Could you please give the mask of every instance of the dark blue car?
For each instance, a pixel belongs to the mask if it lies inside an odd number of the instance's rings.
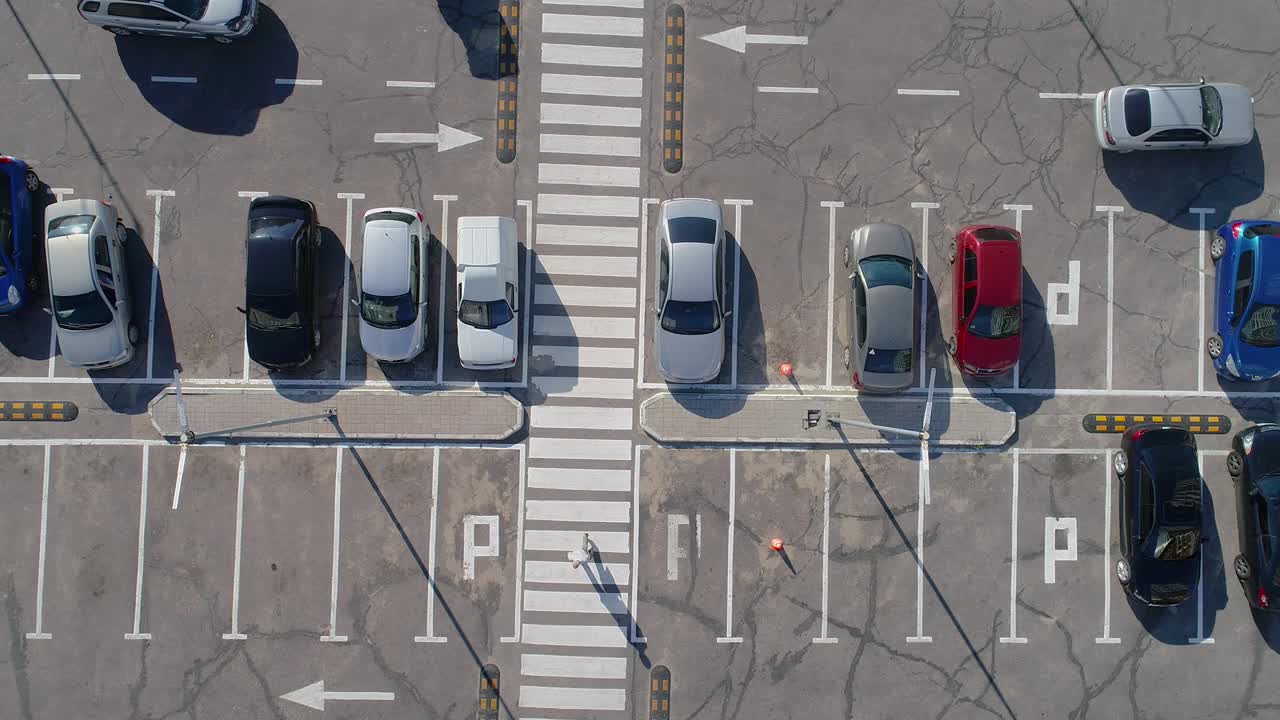
[[[23,161],[0,154],[0,314],[12,313],[22,308],[39,288],[34,259],[35,221],[33,214],[33,202],[41,187],[40,179]]]
[[[1219,228],[1210,246],[1210,254],[1217,266],[1215,286],[1214,335],[1207,339],[1207,349],[1217,373],[1228,379],[1253,382],[1272,379],[1280,373],[1280,221],[1260,220],[1240,220],[1231,222]]]

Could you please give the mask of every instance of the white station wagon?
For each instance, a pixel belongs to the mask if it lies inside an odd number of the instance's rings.
[[[459,217],[457,225],[458,248],[457,267],[458,283],[457,338],[460,365],[465,368],[480,370],[506,369],[514,366],[518,358],[518,319],[519,307],[518,247],[515,220],[508,217]]]

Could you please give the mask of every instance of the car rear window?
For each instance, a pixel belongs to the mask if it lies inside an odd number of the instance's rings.
[[[1157,535],[1154,554],[1157,559],[1164,560],[1184,560],[1193,558],[1200,543],[1200,534],[1198,529],[1193,527],[1179,528],[1167,528],[1161,527]]]
[[[912,352],[911,348],[894,350],[870,348],[867,353],[865,365],[865,371],[873,373],[901,373],[910,372],[912,368]]]
[[[716,221],[711,219],[698,217],[681,217],[668,220],[668,226],[669,238],[672,243],[694,242],[708,244],[713,244],[716,239]]]
[[[903,258],[895,256],[873,256],[862,261],[859,266],[869,289],[884,285],[894,285],[910,289],[913,284],[913,268],[910,262]]]
[[[50,220],[47,231],[47,238],[55,238],[69,235],[88,234],[94,220],[94,215],[73,215],[60,217]]]
[[[1246,239],[1251,239],[1259,237],[1280,235],[1280,224],[1270,223],[1260,223],[1252,225],[1247,225],[1244,230],[1243,235]]]
[[[389,211],[384,211],[371,214],[365,218],[366,222],[371,222],[381,220],[392,220],[409,224],[413,222],[415,218],[404,213]]]
[[[1260,304],[1254,306],[1243,326],[1241,333],[1242,340],[1250,345],[1258,347],[1280,347],[1280,306],[1269,304]]]
[[[186,17],[198,20],[202,18],[208,5],[208,0],[165,0],[164,5],[169,9],[179,13]]]
[[[992,339],[998,339],[1016,336],[1020,333],[1021,325],[1021,306],[996,306],[982,305],[975,312],[969,328],[970,332],[976,335]]]
[[[1139,136],[1151,130],[1151,109],[1149,93],[1146,89],[1131,89],[1126,92],[1123,100],[1126,130],[1130,136]]]
[[[1014,231],[1003,228],[988,227],[976,230],[973,234],[976,239],[980,241],[990,241],[994,240],[1009,241],[1018,241],[1018,236]]]

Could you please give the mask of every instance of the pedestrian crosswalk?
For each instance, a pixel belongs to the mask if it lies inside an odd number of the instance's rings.
[[[528,452],[524,491],[523,574],[519,705],[522,718],[625,718],[635,631],[630,603],[633,599],[633,488],[635,377],[639,327],[639,229],[643,180],[642,141],[646,20],[643,0],[545,0],[537,51],[547,71],[537,78],[538,146],[535,245]]]

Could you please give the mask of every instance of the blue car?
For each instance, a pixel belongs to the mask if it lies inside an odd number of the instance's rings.
[[[34,255],[35,233],[33,211],[33,201],[42,186],[39,178],[22,160],[0,154],[0,314],[12,313],[21,309],[40,287]]]
[[[1207,339],[1207,351],[1218,374],[1231,380],[1251,382],[1269,380],[1280,374],[1280,221],[1260,220],[1231,221],[1219,228],[1210,246],[1210,254],[1216,265],[1214,325],[1215,334]]]

